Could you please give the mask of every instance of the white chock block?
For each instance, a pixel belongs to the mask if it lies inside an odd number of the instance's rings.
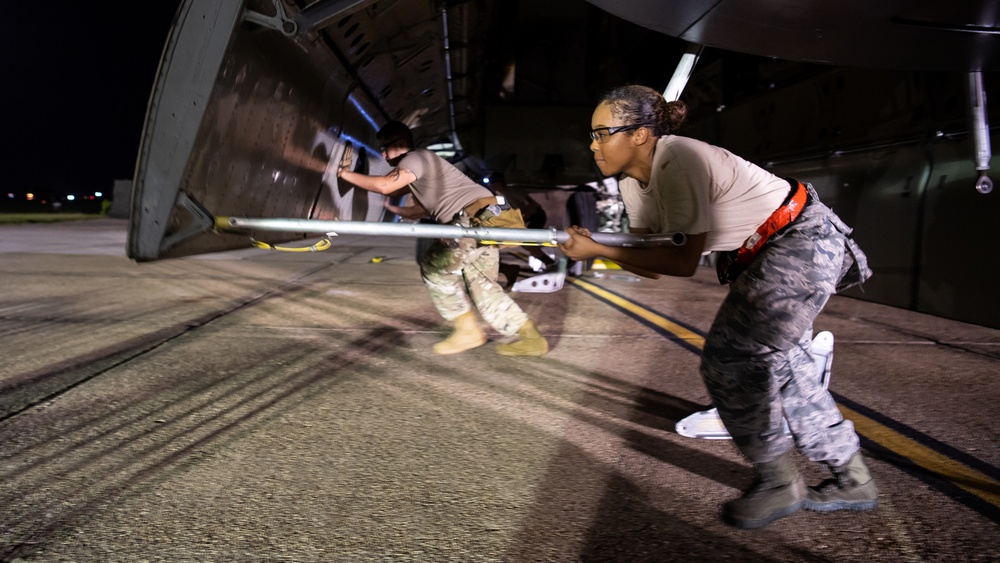
[[[675,426],[675,430],[679,435],[692,438],[721,440],[731,438],[720,417],[716,408],[697,412],[679,421]],[[832,367],[834,336],[830,331],[820,331],[812,340],[811,348],[815,366],[824,388],[828,388]],[[785,421],[785,433],[789,432],[787,421]]]

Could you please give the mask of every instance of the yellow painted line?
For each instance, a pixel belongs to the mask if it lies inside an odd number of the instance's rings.
[[[657,314],[609,292],[600,287],[579,279],[574,278],[569,281],[606,300],[630,312],[667,331],[681,339],[699,348],[703,347],[704,341],[703,337]]]
[[[966,466],[932,449],[842,405],[837,404],[844,418],[851,420],[860,434],[894,452],[907,458],[917,465],[996,506],[1000,507],[1000,482],[987,475]]]
[[[843,417],[852,421],[859,434],[908,459],[920,467],[927,470],[995,506],[1000,507],[1000,482],[987,475],[958,462],[855,411],[838,403],[838,407]],[[651,311],[585,281],[574,278],[570,282],[656,325],[699,348],[703,347],[704,341],[703,337]]]

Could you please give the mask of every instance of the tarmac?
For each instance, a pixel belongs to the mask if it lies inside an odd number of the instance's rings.
[[[0,498],[0,561],[65,562],[624,561],[1000,561],[999,331],[841,296],[833,298],[814,326],[836,337],[831,389],[845,416],[854,422],[881,494],[873,512],[797,513],[758,531],[737,530],[720,521],[720,507],[753,481],[753,471],[728,440],[700,440],[677,435],[676,422],[710,405],[698,372],[700,343],[726,291],[707,267],[691,278],[648,280],[593,271],[571,278],[555,293],[512,293],[550,342],[550,354],[537,358],[499,357],[490,344],[455,356],[435,356],[429,348],[448,333],[420,282],[412,238],[340,237],[324,252],[292,253],[250,249],[139,264],[125,257],[126,220],[101,219],[70,223],[0,226]],[[829,475],[800,456],[797,464],[811,484]],[[504,251],[505,261],[523,260],[519,251]]]

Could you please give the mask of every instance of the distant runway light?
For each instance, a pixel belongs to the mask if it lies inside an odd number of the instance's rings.
[[[75,200],[75,196],[73,195],[68,195],[66,199],[69,201],[71,201]]]
[[[95,192],[94,195],[96,197],[102,197],[103,195],[103,193],[98,191],[99,192]]]

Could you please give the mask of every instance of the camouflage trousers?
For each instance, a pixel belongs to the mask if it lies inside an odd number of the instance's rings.
[[[706,337],[700,371],[708,391],[726,427],[740,451],[753,463],[769,463],[796,445],[810,460],[841,466],[859,449],[859,440],[852,423],[842,417],[830,393],[824,389],[811,354],[812,323],[838,286],[844,287],[845,272],[860,265],[860,282],[872,275],[862,252],[849,237],[851,230],[831,210],[819,201],[812,187],[808,186],[811,199],[795,222],[773,236],[732,285]],[[788,420],[791,436],[783,432],[783,418]]]
[[[443,318],[450,321],[475,308],[483,320],[504,336],[512,336],[530,319],[497,282],[499,270],[499,249],[494,246],[480,246],[475,239],[439,239],[434,242],[420,261],[421,275],[430,292],[432,301]],[[469,218],[463,215],[454,222],[465,227],[469,227]]]

